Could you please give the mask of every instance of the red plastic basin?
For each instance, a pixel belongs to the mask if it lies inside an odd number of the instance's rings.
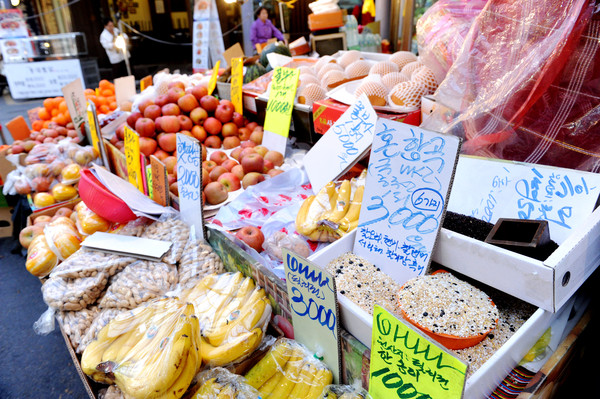
[[[136,215],[131,210],[125,202],[110,191],[96,178],[90,170],[85,169],[80,172],[81,178],[79,182],[79,195],[88,208],[100,216],[113,223],[124,223],[136,219]]]

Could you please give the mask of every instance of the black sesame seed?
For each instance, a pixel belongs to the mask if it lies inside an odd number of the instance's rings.
[[[349,264],[353,264],[353,261],[351,260],[348,261]]]
[[[442,309],[440,313],[440,317],[443,317],[445,314],[444,310]]]
[[[360,283],[356,285],[358,286],[356,287],[361,288],[361,284]]]
[[[341,290],[340,292],[341,294],[345,294],[345,290]]]
[[[427,311],[426,313],[425,311],[423,314],[424,317],[427,317],[428,315]]]

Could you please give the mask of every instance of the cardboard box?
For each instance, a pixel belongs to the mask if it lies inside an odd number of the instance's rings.
[[[311,31],[314,31],[341,27],[344,25],[343,14],[342,9],[334,11],[317,14],[311,13],[308,17],[308,26]]]
[[[329,129],[350,106],[329,98],[327,99],[318,101],[313,104],[312,109],[313,124],[315,133],[320,134],[326,133]],[[419,110],[407,114],[376,112],[379,117],[405,123],[416,126],[419,126],[421,122],[421,111]]]
[[[12,213],[12,208],[6,207],[0,207],[0,238],[5,237],[12,237],[13,232]]]
[[[33,225],[33,220],[40,216],[50,216],[50,217],[54,216],[56,212],[59,208],[66,207],[72,210],[81,200],[80,198],[76,198],[71,200],[57,204],[55,204],[49,207],[44,208],[31,214],[27,218],[27,226]]]
[[[573,296],[557,314],[539,308],[492,357],[466,381],[464,394],[464,398],[486,397],[504,378],[510,370],[514,368],[517,364],[555,319],[559,317],[561,312],[570,312],[574,306],[577,298]],[[371,346],[371,337],[373,325],[372,317],[366,312],[344,296],[338,293],[338,300],[340,308],[341,326],[365,346],[364,351]],[[332,260],[344,253],[352,251],[356,230],[333,243],[323,250],[310,256],[308,259],[323,268]],[[488,270],[486,263],[479,263],[480,268]],[[467,258],[466,251],[462,250],[463,259]],[[355,341],[353,346],[357,346]]]
[[[11,162],[7,159],[8,153],[8,148],[4,148],[0,153],[0,178],[4,183],[7,179],[7,176],[9,173],[17,168],[16,165]],[[28,154],[22,153],[18,155],[18,163],[23,166],[26,166],[24,161],[27,155]]]

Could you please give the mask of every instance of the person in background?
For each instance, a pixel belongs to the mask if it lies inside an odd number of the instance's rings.
[[[113,80],[119,77],[127,76],[128,74],[126,66],[125,57],[122,50],[117,48],[115,45],[115,40],[121,32],[115,27],[113,21],[109,18],[105,18],[103,22],[104,24],[104,29],[100,36],[100,42],[106,52],[112,67],[112,75]],[[126,42],[128,40],[127,35],[123,33]],[[126,54],[129,58],[129,53]]]
[[[270,39],[274,37],[281,41],[286,42],[282,34],[272,23],[268,18],[269,16],[268,10],[264,7],[260,7],[258,10],[258,17],[253,23],[251,27],[251,40],[254,47],[258,44],[261,44],[266,42]]]

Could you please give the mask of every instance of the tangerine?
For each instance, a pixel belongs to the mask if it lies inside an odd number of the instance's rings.
[[[43,120],[36,120],[32,122],[32,129],[35,131],[40,131],[43,127]]]
[[[40,108],[38,111],[38,117],[42,120],[46,121],[50,119],[52,117],[46,108]]]

